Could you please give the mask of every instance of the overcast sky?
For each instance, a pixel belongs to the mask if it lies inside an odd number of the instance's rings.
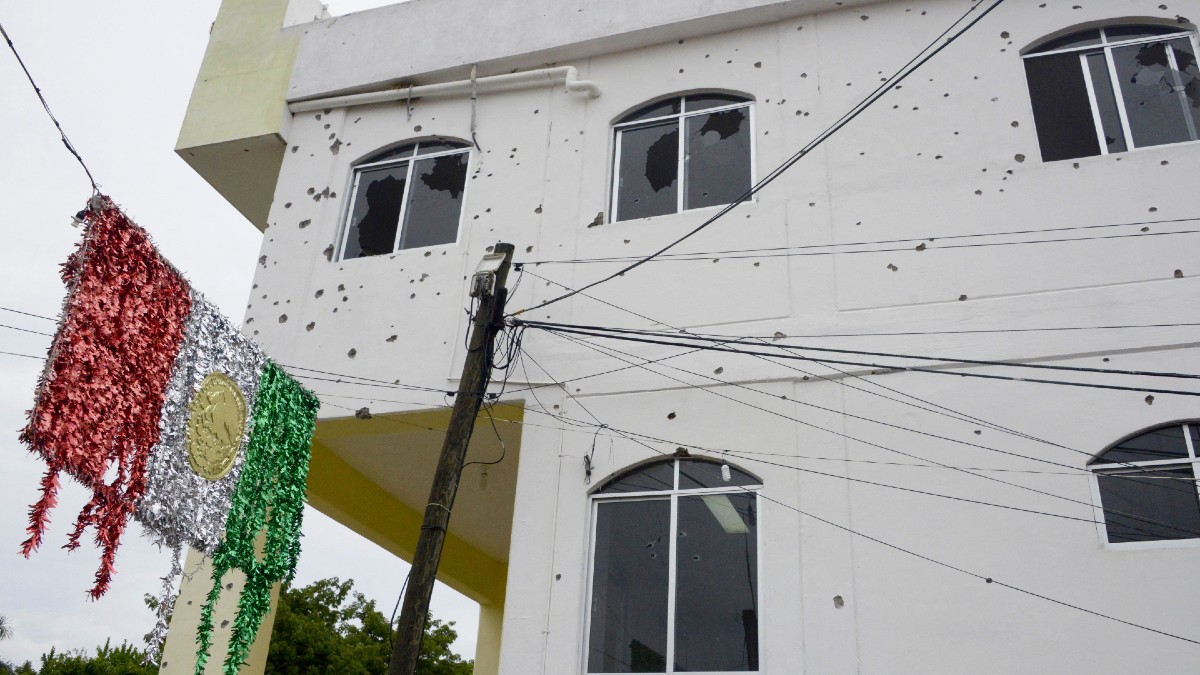
[[[50,649],[93,649],[108,638],[138,643],[153,621],[142,600],[168,568],[168,556],[146,543],[135,525],[127,530],[110,592],[96,603],[86,599],[99,554],[88,544],[70,555],[60,548],[86,494],[67,478],[42,549],[26,560],[16,551],[26,536],[27,509],[37,498],[43,463],[16,440],[46,351],[55,323],[7,310],[55,317],[65,292],[57,273],[81,233],[69,225],[71,215],[83,207],[91,191],[82,169],[66,151],[10,51],[0,47],[0,127],[6,133],[0,149],[0,196],[13,210],[0,216],[5,242],[0,248],[0,337],[0,351],[38,356],[34,359],[0,354],[0,607],[14,635],[0,644],[0,661],[33,661]],[[219,0],[172,3],[129,0],[105,3],[74,1],[4,3],[0,19],[63,126],[106,193],[153,235],[164,254],[234,321],[241,321],[262,236],[172,152]],[[309,508],[297,584],[332,576],[351,579],[389,615],[408,565]],[[440,584],[431,608],[436,617],[459,622],[456,650],[469,658],[474,654],[477,606]],[[388,3],[375,0],[343,0],[330,3],[334,15]]]

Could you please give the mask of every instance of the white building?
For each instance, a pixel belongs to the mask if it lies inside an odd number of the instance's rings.
[[[440,578],[481,603],[476,673],[514,675],[606,672],[917,673],[1192,673],[1200,653],[1200,587],[1186,576],[1199,561],[1200,509],[1192,476],[1200,441],[1195,397],[1143,390],[1200,390],[1186,379],[968,364],[953,359],[1142,371],[1197,372],[1197,261],[1200,83],[1196,62],[1196,0],[1007,1],[756,195],[661,258],[521,319],[765,338],[734,349],[832,359],[840,365],[529,331],[493,418],[480,417],[471,453],[463,475]],[[966,0],[854,1],[419,0],[331,19],[299,0],[224,0],[181,134],[178,153],[265,233],[245,330],[323,397],[309,490],[311,505],[405,558],[411,555],[446,418],[463,360],[469,276],[496,241],[513,242],[524,271],[507,309],[515,313],[606,276],[697,227],[823,132],[972,7]],[[188,670],[195,609],[180,602],[164,672]],[[972,377],[976,375],[1073,381],[1092,387]],[[779,351],[782,344],[880,354]],[[247,672],[262,668],[266,629]],[[937,372],[889,372],[898,363]]]

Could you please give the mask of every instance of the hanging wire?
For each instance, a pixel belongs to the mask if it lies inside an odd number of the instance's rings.
[[[58,131],[65,147],[76,159],[85,172],[91,185],[94,195],[100,194],[99,187],[90,170],[79,153],[69,139],[58,120],[52,112],[40,88],[36,83],[17,50],[13,42],[0,23],[0,32],[15,57],[38,98],[50,119]]]

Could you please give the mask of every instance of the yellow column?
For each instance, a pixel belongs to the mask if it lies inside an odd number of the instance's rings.
[[[480,605],[474,675],[498,675],[502,632],[503,614],[504,609],[503,604],[497,604],[490,603]]]

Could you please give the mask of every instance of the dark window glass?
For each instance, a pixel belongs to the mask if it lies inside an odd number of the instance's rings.
[[[358,175],[350,226],[343,255],[346,259],[393,253],[401,205],[405,190],[407,164],[400,165],[361,171]]]
[[[1168,34],[1184,32],[1178,28],[1172,27],[1148,25],[1136,25],[1134,26],[1121,26],[1106,28],[1105,32],[1110,42],[1142,38]]]
[[[1118,108],[1105,55],[1101,53],[1087,54],[1086,58],[1096,97],[1096,101],[1103,129],[1105,143],[1109,152],[1122,152],[1128,149],[1122,129]]]
[[[467,171],[467,152],[433,158],[417,160],[399,248],[406,249],[450,243],[456,241]]]
[[[680,468],[679,489],[717,488],[722,487],[760,485],[761,481],[753,476],[730,465],[729,470],[730,479],[727,483],[723,478],[721,464],[698,460],[680,460]]]
[[[1126,440],[1106,451],[1094,459],[1088,464],[1124,463],[1185,458],[1189,457],[1182,425],[1172,425],[1154,430]]]
[[[408,157],[412,155],[416,144],[411,143],[396,147],[373,156],[362,163],[372,163],[390,159]]]
[[[718,494],[678,498],[678,509],[676,603],[675,620],[675,671],[745,671],[758,669],[758,647],[756,517],[755,495],[749,494]]]
[[[621,493],[655,491],[668,491],[674,489],[674,461],[660,462],[644,466],[636,470],[617,477],[601,488],[600,493]]]
[[[677,119],[666,122],[624,130],[620,135],[620,163],[617,170],[618,194],[616,220],[627,220],[677,212],[677,186],[679,138],[679,125]]]
[[[1193,483],[1194,477],[1191,467],[1156,467],[1143,473],[1101,474],[1097,476],[1109,542],[1127,542],[1194,538],[1200,535],[1200,503]]]
[[[423,141],[418,144],[417,155],[425,155],[452,149],[468,147],[466,144],[452,141]]]
[[[1192,442],[1192,446],[1197,455],[1200,455],[1200,425],[1193,423],[1188,425]]]
[[[1030,53],[1038,53],[1084,46],[1101,44],[1099,29],[1097,29],[1080,32],[1062,37],[1045,43]]]
[[[691,112],[748,101],[744,97],[722,94],[701,94],[686,97],[684,106],[685,112]]]
[[[1180,48],[1188,50],[1180,55],[1186,58],[1191,55],[1188,39],[1166,42],[1158,42],[1115,48],[1112,53],[1132,135],[1135,146],[1141,147],[1196,140],[1196,120],[1193,116],[1194,107],[1190,104],[1185,90],[1191,85],[1194,97],[1196,75],[1193,56],[1191,60],[1192,73],[1178,71],[1172,66],[1170,52],[1174,42],[1180,43]]]
[[[680,113],[680,99],[677,97],[648,105],[622,118],[620,123],[651,119]]]
[[[747,107],[686,118],[687,139],[685,208],[698,208],[732,203],[750,188],[750,127]]]
[[[670,499],[599,503],[597,509],[595,549],[588,658],[588,673],[622,673],[665,672],[667,639],[668,586],[670,557]]]
[[[1066,53],[1026,59],[1025,64],[1035,123],[1043,160],[1050,161],[1068,159],[1101,154],[1079,53]]]

